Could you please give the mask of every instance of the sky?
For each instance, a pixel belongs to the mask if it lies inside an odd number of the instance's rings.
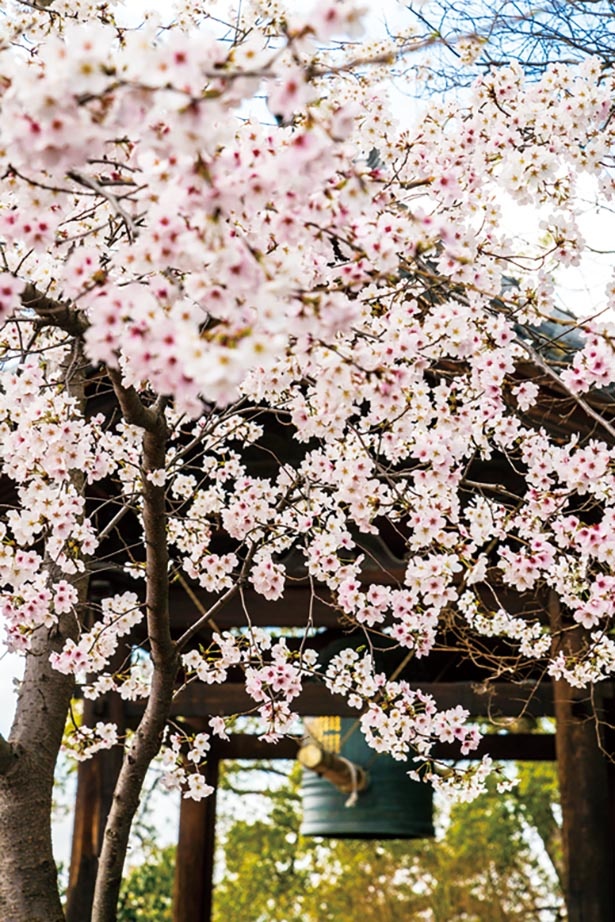
[[[10,727],[14,711],[14,698],[15,684],[16,679],[22,675],[23,662],[18,656],[5,652],[0,655],[0,734],[6,736]]]

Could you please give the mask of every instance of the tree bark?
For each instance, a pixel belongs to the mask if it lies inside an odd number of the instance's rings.
[[[27,658],[24,678],[20,688],[16,715],[9,739],[16,755],[8,771],[0,777],[0,919],[12,922],[63,922],[64,916],[58,891],[56,865],[53,857],[51,831],[52,795],[54,772],[74,683],[73,677],[63,675],[53,669],[49,662],[49,653],[61,649],[69,636],[76,636],[75,618],[66,616],[61,620],[60,629],[51,633],[45,628],[38,628],[32,640],[32,649]]]

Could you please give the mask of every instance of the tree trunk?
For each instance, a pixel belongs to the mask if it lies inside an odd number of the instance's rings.
[[[74,619],[64,615],[62,629],[51,634],[46,628],[39,628],[32,640],[32,652],[27,655],[25,673],[19,694],[16,717],[8,740],[16,755],[10,767],[0,778],[0,918],[5,922],[61,922],[64,918],[57,886],[57,871],[52,851],[51,824],[53,780],[55,766],[62,739],[66,717],[74,685],[73,677],[63,675],[52,669],[48,658],[52,651],[61,649],[67,636],[76,633]]]
[[[103,838],[92,909],[92,922],[115,922],[123,869],[132,823],[139,804],[144,780],[150,764],[159,751],[172,702],[179,665],[179,655],[170,633],[167,527],[164,487],[155,485],[147,476],[147,472],[163,469],[165,465],[166,443],[166,426],[163,409],[145,409],[134,392],[124,388],[116,376],[114,384],[125,418],[144,428],[142,463],[143,491],[143,533],[146,552],[146,616],[153,668],[152,683],[144,714],[125,752]]]

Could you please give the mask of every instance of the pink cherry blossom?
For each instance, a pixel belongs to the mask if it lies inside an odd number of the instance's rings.
[[[582,262],[589,251],[578,222],[588,178],[612,205],[613,78],[593,61],[554,65],[531,82],[516,63],[482,74],[459,100],[437,99],[409,125],[388,97],[384,61],[405,53],[403,41],[361,45],[362,10],[351,2],[314,3],[313,9],[237,23],[236,41],[219,40],[214,21],[194,23],[195,9],[181,9],[171,28],[150,17],[139,29],[117,25],[107,7],[85,2],[73,11],[34,4],[5,15],[11,38],[0,47],[1,173],[0,378],[0,614],[6,645],[43,668],[59,699],[54,732],[59,745],[73,682],[90,702],[109,693],[147,705],[146,717],[128,740],[107,724],[73,726],[67,745],[79,758],[121,744],[131,798],[116,798],[112,823],[138,796],[138,782],[159,745],[166,786],[198,801],[212,792],[204,773],[212,735],[226,739],[229,725],[219,716],[200,734],[169,724],[175,694],[186,686],[242,680],[264,740],[296,732],[296,703],[307,680],[345,697],[372,748],[401,760],[419,760],[432,784],[447,787],[433,769],[434,746],[445,741],[465,757],[478,747],[479,731],[463,707],[442,708],[403,673],[393,677],[380,667],[379,642],[420,666],[451,633],[468,643],[467,656],[504,647],[511,655],[495,672],[549,675],[582,689],[615,673],[615,431],[611,417],[614,327],[608,316],[570,317],[560,309],[556,270]],[[337,615],[356,643],[321,665],[312,644],[315,601]],[[299,595],[306,606],[302,637],[277,637],[251,613],[292,606]],[[504,200],[526,207],[542,225],[534,239],[518,240],[506,226]],[[491,768],[488,758],[455,781],[467,798],[477,793]],[[553,629],[546,599],[556,599],[566,630]],[[39,701],[27,669],[22,701]],[[573,651],[559,649],[571,634],[582,639]],[[105,845],[101,868],[117,861]]]

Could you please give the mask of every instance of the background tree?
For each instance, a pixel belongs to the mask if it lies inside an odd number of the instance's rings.
[[[541,918],[556,919],[562,909],[561,893],[543,848],[539,830],[528,821],[528,802],[522,792],[502,794],[493,785],[472,804],[456,804],[439,840],[396,841],[312,840],[297,835],[302,810],[295,781],[281,790],[283,800],[276,799],[267,820],[233,822],[224,840],[220,866],[225,870],[215,889],[214,918],[231,922],[304,919],[340,922],[363,914],[366,920],[393,922],[404,919],[430,919],[436,922],[499,920],[533,920]],[[520,765],[520,774],[532,792],[533,808],[552,816],[555,804],[551,799],[556,777],[552,766],[538,768]]]
[[[341,922],[363,915],[367,922],[395,922],[430,919],[434,922],[485,922],[524,922],[564,918],[562,891],[548,855],[557,847],[557,782],[553,764],[525,764],[516,766],[520,785],[503,795],[493,785],[472,804],[457,804],[443,822],[437,840],[399,841],[317,840],[300,837],[301,805],[297,784],[298,772],[293,769],[286,783],[270,785],[268,794],[255,797],[254,770],[231,770],[233,794],[221,797],[218,851],[214,909],[214,922],[292,922],[302,920]],[[152,922],[166,919],[172,892],[173,848],[134,869],[127,878],[121,897],[118,922]],[[252,800],[255,819],[236,819],[233,804],[237,795]],[[269,786],[261,778],[258,783],[262,790]]]
[[[145,861],[130,870],[123,884],[118,904],[117,917],[119,922],[172,922],[172,902],[175,861],[175,846],[169,846],[163,849],[153,848]]]
[[[612,68],[614,60],[613,29],[615,6],[610,0],[546,0],[538,5],[526,0],[500,0],[496,3],[487,3],[477,0],[462,4],[455,0],[429,0],[425,3],[408,3],[407,7],[419,36],[426,42],[431,40],[435,50],[432,64],[427,65],[429,76],[427,85],[445,91],[454,87],[469,86],[475,76],[512,63],[518,64],[529,78],[538,79],[549,66],[577,64],[591,56],[598,58],[606,72]]]

